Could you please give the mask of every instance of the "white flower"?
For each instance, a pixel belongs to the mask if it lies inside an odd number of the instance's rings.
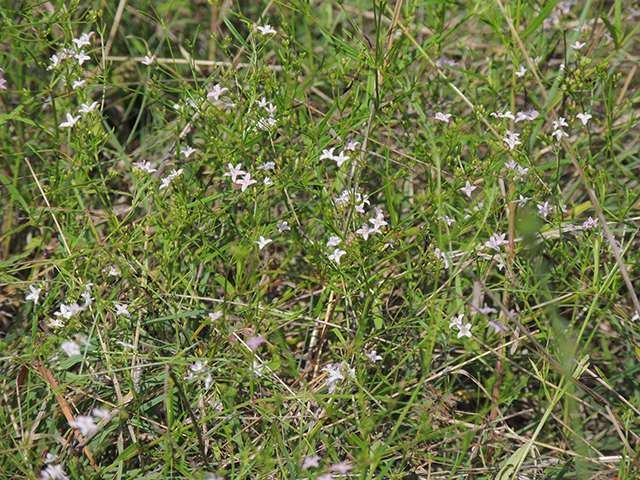
[[[265,177],[263,180],[263,182],[265,186],[269,186],[273,185],[274,182],[273,181],[270,177]]]
[[[72,42],[76,44],[76,48],[80,48],[84,46],[90,46],[91,44],[90,40],[91,38],[95,33],[94,31],[90,31],[88,34],[84,33],[79,37],[81,38],[76,38],[72,39]]]
[[[70,128],[74,126],[78,121],[81,117],[79,115],[74,117],[70,113],[66,113],[67,122],[63,122],[58,126],[61,128]]]
[[[208,369],[205,364],[201,361],[197,360],[194,364],[190,366],[190,370],[196,374],[198,374],[205,373]]]
[[[211,312],[207,315],[210,317],[210,321],[215,321],[222,317],[224,311],[220,310],[216,312]]]
[[[29,285],[29,290],[30,288],[31,293],[26,296],[24,300],[29,301],[31,300],[37,305],[42,288],[37,288],[32,285]]]
[[[463,313],[457,316],[453,316],[451,319],[449,326],[450,329],[456,326],[460,327],[462,325],[462,321],[465,315]]]
[[[520,145],[522,142],[519,141],[519,137],[520,135],[519,133],[515,133],[508,130],[506,130],[505,133],[506,136],[502,139],[509,147],[510,151],[514,149],[516,145]]]
[[[268,104],[265,108],[265,109],[269,115],[269,116],[274,117],[277,110],[277,107],[270,103],[268,103]]]
[[[259,250],[261,250],[267,245],[272,242],[272,239],[269,238],[265,239],[261,234],[258,241],[255,241],[253,242],[259,246]]]
[[[253,366],[248,368],[248,372],[257,376],[257,377],[261,377],[262,375],[261,373],[263,369],[264,369],[266,365],[262,364],[258,361],[254,359],[253,362]]]
[[[86,82],[86,80],[76,80],[75,82],[74,80],[72,87],[74,90],[78,88],[83,88]]]
[[[267,101],[265,97],[262,97],[258,102],[258,106],[261,108],[266,108],[268,102]]]
[[[89,113],[95,110],[98,106],[98,102],[93,102],[91,105],[84,103],[81,104],[81,108],[78,111],[78,113]]]
[[[342,241],[343,240],[339,237],[335,236],[331,236],[328,241],[327,243],[327,247],[337,247]]]
[[[528,197],[524,197],[523,195],[518,196],[520,197],[518,203],[519,206],[522,207],[526,206],[526,204],[529,199]]]
[[[569,135],[565,132],[560,129],[556,129],[551,135],[557,138],[555,139],[559,142],[563,136],[565,137],[569,137]]]
[[[374,350],[364,356],[368,357],[371,362],[375,364],[377,360],[381,360],[384,358],[376,354],[378,353]]]
[[[267,131],[269,130],[277,124],[277,120],[272,117],[268,117],[270,118],[262,118],[258,121],[256,125],[261,129]]]
[[[336,248],[332,254],[328,256],[329,259],[333,261],[338,265],[340,264],[340,259],[345,253],[346,255],[346,251]]]
[[[506,234],[497,234],[497,233],[490,237],[490,239],[486,242],[485,243],[485,247],[493,249],[499,252],[500,250],[501,245],[502,245],[507,243],[506,239],[505,241]]]
[[[262,35],[275,34],[278,32],[269,25],[270,24],[266,24],[263,26],[257,26],[257,29],[260,31]]]
[[[276,226],[277,229],[279,234],[282,234],[282,232],[287,230],[289,231],[292,229],[291,228],[288,224],[288,220],[287,222],[286,220],[281,223],[277,223]]]
[[[91,59],[91,57],[85,54],[83,50],[81,50],[78,54],[74,55],[74,57],[78,62],[79,65],[83,65],[84,62]]]
[[[559,127],[567,127],[569,126],[564,117],[559,117],[558,121],[553,121],[554,129],[557,130],[561,128]]]
[[[87,434],[92,431],[95,426],[94,420],[92,416],[78,415],[75,420],[72,420],[68,422],[71,427],[80,430],[80,432],[83,436]]]
[[[543,216],[545,219],[548,214],[552,212],[553,208],[554,207],[549,206],[548,201],[544,201],[546,202],[543,204],[537,205],[538,211],[539,209],[539,214]]]
[[[334,149],[335,151],[335,147],[327,149],[323,149],[322,153],[318,160],[322,161],[324,159],[334,160],[335,156],[333,154]]]
[[[276,162],[270,161],[264,164],[257,167],[256,166],[257,170],[262,170],[264,171],[269,170],[275,168],[276,164],[274,163]]]
[[[335,156],[333,156],[332,160],[336,161],[337,165],[339,169],[346,161],[350,159],[350,157],[344,153],[344,149],[343,151],[341,151],[339,155]]]
[[[79,306],[77,303],[69,304],[71,305],[60,304],[59,311],[54,312],[54,316],[63,317],[68,320],[69,319],[81,312],[84,311],[84,307]]]
[[[448,254],[442,251],[438,248],[436,247],[434,250],[434,254],[436,258],[440,258],[443,262],[445,268],[449,268],[450,264],[450,259]]]
[[[466,336],[472,339],[472,335],[470,331],[472,326],[470,323],[466,323],[468,324],[458,326],[459,330],[458,335],[457,333],[457,338],[462,338],[460,337]]]
[[[580,113],[575,116],[579,119],[580,119],[584,127],[585,126],[586,126],[589,119],[593,118],[592,115],[583,113]]]
[[[355,141],[351,141],[347,143],[347,144],[344,148],[345,151],[356,151],[357,148],[360,143],[360,142]]]
[[[524,179],[522,178],[528,174],[529,168],[521,167],[523,166],[518,165],[516,169],[516,171],[514,175],[514,179],[518,181]]]
[[[570,45],[570,47],[576,49],[574,50],[579,50],[587,44],[585,43],[581,43],[578,41],[576,41],[574,45]]]
[[[511,159],[503,165],[503,166],[509,170],[515,170],[519,165],[512,159]]]
[[[72,341],[66,341],[61,344],[60,348],[69,356],[67,357],[71,357],[75,355],[80,355],[81,353],[79,345],[76,342]]]
[[[52,328],[63,328],[65,327],[65,323],[62,320],[58,319],[49,319],[48,321],[48,325]]]
[[[49,465],[41,471],[42,480],[68,480],[68,478],[65,474],[63,470],[62,465],[58,464],[56,465]]]
[[[470,184],[471,183],[467,180],[465,185],[466,186],[459,189],[469,197],[471,197],[474,190],[478,188],[477,187]]]
[[[144,161],[140,162],[135,162],[131,165],[135,168],[145,172],[150,173],[149,174],[157,171],[156,169],[152,167],[151,163],[147,161]]]
[[[363,223],[363,226],[354,233],[361,235],[365,241],[367,241],[369,236],[372,232],[375,233],[375,229],[371,229],[366,223]]]
[[[173,180],[177,177],[183,173],[183,168],[176,170],[175,169],[166,177],[161,180],[162,184],[160,185],[159,190],[162,190],[168,187]]]
[[[385,217],[381,217],[377,216],[378,217],[369,219],[369,222],[373,224],[374,228],[374,229],[377,233],[381,233],[380,228],[380,227],[388,225],[388,224],[383,218]]]
[[[599,222],[599,219],[594,219],[590,217],[583,223],[582,228],[584,230],[589,230],[597,227]]]
[[[240,163],[235,166],[235,167],[230,163],[228,163],[228,165],[229,171],[224,173],[222,177],[230,176],[233,183],[237,183],[237,177],[240,176],[244,175],[248,172],[243,171],[242,168],[242,164]]]
[[[631,319],[631,321],[633,321],[640,320],[640,315],[638,311],[635,311],[635,313]]]
[[[147,54],[141,62],[143,64],[149,66],[153,64],[156,60],[158,58],[154,55],[150,56]]]
[[[435,115],[435,120],[437,121],[441,121],[447,123],[449,123],[449,118],[453,115],[451,114],[444,114],[441,112],[437,112]]]
[[[522,66],[521,65],[519,71],[516,71],[515,74],[517,76],[520,78],[521,78],[526,74],[527,70]]]
[[[253,180],[251,179],[251,175],[250,173],[246,173],[242,179],[238,180],[234,183],[241,186],[241,191],[244,192],[250,185],[258,183],[257,180]]]
[[[182,156],[185,158],[189,158],[196,150],[196,149],[189,146],[185,147],[181,147],[180,152],[181,156]]]
[[[107,276],[121,276],[121,272],[119,268],[116,266],[110,266]]]
[[[108,418],[110,414],[110,410],[103,408],[97,408],[97,407],[92,410],[92,415],[95,417],[102,419]]]
[[[116,312],[115,314],[119,316],[119,315],[130,316],[130,313],[127,308],[129,306],[126,304],[115,304]]]
[[[52,454],[48,452],[47,453],[43,463],[48,464],[55,462],[59,457],[60,456]]]
[[[223,92],[228,90],[228,88],[226,87],[221,87],[220,84],[216,84],[213,88],[207,95],[207,99],[212,98],[217,102],[220,96]]]

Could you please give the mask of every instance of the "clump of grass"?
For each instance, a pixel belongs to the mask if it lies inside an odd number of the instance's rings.
[[[5,26],[0,34],[0,136],[2,143],[2,345],[1,472],[10,478],[392,478],[500,478],[637,476],[638,422],[638,230],[636,25],[632,9],[553,2],[539,8],[519,3],[309,3],[293,1],[279,4],[123,2],[104,6],[86,2],[11,5],[2,9]]]

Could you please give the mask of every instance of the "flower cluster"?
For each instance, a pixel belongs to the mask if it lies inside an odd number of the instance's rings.
[[[465,314],[461,314],[457,316],[453,316],[450,322],[449,328],[457,327],[458,329],[457,338],[461,338],[465,336],[472,339],[471,329],[472,327],[471,323],[462,324]]]

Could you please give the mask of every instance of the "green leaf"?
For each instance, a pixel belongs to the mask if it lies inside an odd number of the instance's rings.
[[[552,10],[555,6],[559,0],[552,0],[542,9],[538,15],[529,26],[521,36],[522,41],[523,40],[537,29],[544,21],[548,17]]]
[[[8,178],[2,174],[0,174],[0,181],[11,193],[18,201],[21,205],[24,210],[28,212],[29,211],[29,207],[27,203],[14,186]]]

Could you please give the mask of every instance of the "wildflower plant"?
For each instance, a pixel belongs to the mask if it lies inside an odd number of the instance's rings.
[[[394,478],[442,472],[488,478],[555,476],[635,478],[640,416],[635,369],[639,347],[638,148],[636,56],[638,26],[634,9],[568,2],[506,5],[501,0],[451,4],[356,2],[210,3],[128,2],[126,8],[98,10],[92,3],[5,4],[0,39],[0,83],[2,307],[0,321],[4,359],[0,372],[3,388],[2,474],[10,478],[125,478],[269,479]]]

